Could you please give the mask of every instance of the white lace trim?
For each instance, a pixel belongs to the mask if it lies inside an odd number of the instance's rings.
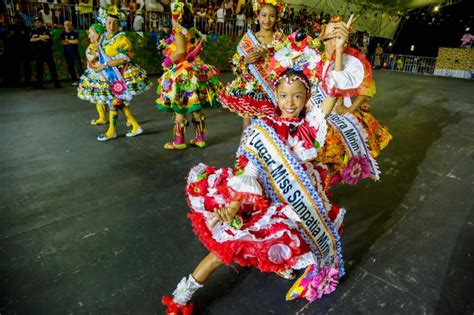
[[[344,217],[346,213],[346,209],[341,207],[337,217],[336,218],[333,224],[336,230],[340,230],[339,229],[343,222]]]
[[[317,264],[317,258],[310,252],[308,252],[303,255],[300,256],[298,260],[293,267],[294,270],[304,269],[310,265],[315,264]]]
[[[273,217],[277,211],[277,206],[274,205],[269,207],[266,213],[256,222],[251,226],[243,230],[239,230],[231,229],[226,223],[219,223],[211,230],[213,237],[213,239],[220,243],[228,241],[245,240],[256,242],[262,242],[279,238],[286,234],[292,239],[296,246],[300,245],[299,238],[295,235],[293,235],[289,229],[296,228],[295,222],[289,219],[282,218],[276,217],[278,218]],[[263,238],[257,238],[250,232],[254,232],[270,228],[277,223],[282,223],[288,226],[289,230],[282,230]],[[207,211],[203,214],[206,218],[206,222],[209,229],[215,218]]]
[[[292,122],[290,121],[279,120],[275,119],[276,118],[271,115],[270,115],[265,118],[267,118],[276,124],[280,126],[284,125],[288,126],[288,127],[292,125],[296,127],[297,127],[303,124],[304,122],[304,120],[302,119],[299,121]]]
[[[205,170],[207,167],[208,166],[202,163],[199,163],[199,164],[192,167],[188,175],[187,182],[188,184],[199,181],[198,180],[198,177],[202,174],[203,174]]]

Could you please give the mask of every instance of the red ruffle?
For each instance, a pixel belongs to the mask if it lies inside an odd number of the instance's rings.
[[[311,251],[296,229],[290,228],[278,219],[288,219],[282,211],[286,204],[280,205],[272,216],[273,225],[254,231],[248,229],[253,226],[266,214],[269,208],[269,202],[264,197],[253,195],[253,202],[242,202],[237,214],[243,218],[242,230],[247,230],[253,236],[252,238],[234,239],[223,242],[217,242],[207,224],[205,215],[194,210],[190,200],[196,191],[202,192],[210,189],[208,181],[209,175],[215,173],[218,169],[205,167],[206,176],[188,184],[186,189],[187,202],[192,211],[188,215],[195,233],[206,248],[217,256],[223,263],[228,265],[235,263],[245,266],[253,266],[263,272],[276,272],[293,267],[298,260],[300,256]],[[204,210],[211,213],[223,206],[222,202],[228,203],[235,198],[236,192],[231,190],[227,185],[229,177],[233,176],[233,169],[224,167],[219,177],[215,179],[213,186],[223,198],[218,202],[214,196],[203,195]],[[245,167],[248,161],[245,157],[237,157],[237,163],[240,168]],[[329,217],[334,220],[339,212],[339,207],[334,206],[329,213]],[[271,246],[278,245],[286,245],[290,249],[287,253]],[[287,231],[278,238],[265,239],[282,231]],[[326,170],[317,168],[323,178],[328,175]],[[232,236],[235,232],[229,227],[225,232]],[[244,200],[250,197],[244,195]],[[270,258],[268,253],[272,254]]]
[[[275,113],[275,105],[271,101],[267,100],[257,100],[246,95],[241,97],[236,97],[229,95],[225,94],[225,92],[221,92],[219,95],[218,100],[222,105],[223,107],[228,109],[233,112],[243,117],[253,117],[251,116],[260,117],[270,115]]]
[[[211,251],[216,254],[223,263],[228,265],[232,263],[237,263],[243,266],[254,266],[264,272],[277,272],[292,267],[296,262],[300,255],[309,251],[309,249],[299,235],[298,231],[292,230],[284,223],[276,223],[266,229],[250,232],[258,240],[232,240],[221,243],[217,242],[213,237],[212,232],[207,226],[205,217],[200,212],[195,212],[190,201],[190,197],[194,195],[189,192],[194,190],[190,189],[191,185],[204,181],[208,182],[208,176],[198,181],[189,183],[187,187],[187,198],[188,204],[192,211],[188,215],[189,220],[190,219],[195,233],[203,244]],[[243,219],[243,224],[242,229],[247,229],[261,219],[268,209],[268,203],[263,197],[259,196],[258,200],[253,203],[242,203],[238,213]],[[223,168],[221,175],[214,181],[214,186],[223,197],[224,199],[231,198],[232,193],[227,185],[228,178],[233,175],[230,168]],[[278,263],[271,262],[268,257],[268,253],[271,246],[276,244],[285,244],[290,248],[291,254],[289,258]],[[213,212],[224,205],[219,204],[213,196],[204,196],[204,205],[206,211]],[[300,240],[296,242],[286,233],[277,239],[262,240],[262,239],[286,229]],[[273,217],[276,218],[288,219],[281,211],[285,205],[280,205]],[[218,170],[211,168],[206,168],[206,173],[210,175]],[[227,232],[232,235],[232,229],[229,228]],[[245,159],[238,160],[245,165]]]
[[[172,297],[168,296],[163,296],[162,299],[162,305],[167,306],[166,313],[166,314],[185,315],[191,315],[193,307],[192,303],[188,303],[185,305],[180,305],[174,302]]]
[[[285,124],[285,119],[275,116],[271,117],[267,117],[263,119],[267,125],[271,126],[283,142],[287,142],[290,135],[290,133],[293,137],[297,136],[299,140],[303,141],[303,148],[310,149],[314,147],[314,140],[317,134],[317,130],[311,126],[305,121],[297,127],[296,132],[291,133],[290,128],[290,124]],[[280,124],[277,122],[281,122]]]
[[[253,266],[263,272],[276,272],[290,268],[295,264],[300,256],[309,251],[309,248],[300,237],[299,242],[299,246],[285,233],[279,238],[260,242],[247,240],[231,241],[220,243],[214,240],[211,233],[206,224],[204,217],[200,214],[195,212],[190,212],[187,217],[190,219],[195,233],[206,248],[217,256],[224,264],[228,265],[235,263],[245,267]],[[280,264],[273,263],[268,257],[268,253],[271,246],[277,244],[285,244],[291,249],[291,257]],[[284,223],[274,225],[271,229],[258,231],[254,233],[256,237],[264,237],[284,229],[289,229]],[[294,234],[299,233],[294,230]]]

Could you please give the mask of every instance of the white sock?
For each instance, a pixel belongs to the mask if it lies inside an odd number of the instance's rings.
[[[187,280],[185,276],[178,284],[177,287],[173,293],[173,301],[178,304],[182,305],[186,305],[188,301],[190,301],[193,295],[197,290],[203,286],[197,282],[191,274],[190,274]]]

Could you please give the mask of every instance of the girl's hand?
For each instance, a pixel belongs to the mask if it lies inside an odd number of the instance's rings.
[[[333,30],[329,35],[329,38],[336,38],[336,42],[335,43],[336,49],[343,49],[348,40],[349,35],[349,31],[353,20],[354,15],[351,15],[348,22],[347,23],[341,22],[337,23]]]
[[[257,49],[253,49],[246,57],[245,55],[244,62],[247,64],[251,64],[255,63],[262,58],[262,53]]]
[[[221,222],[225,222],[229,224],[232,222],[238,211],[239,207],[233,203],[227,207],[224,207],[217,210],[213,213],[214,218],[215,218],[212,224],[211,225],[211,230],[217,223]]]

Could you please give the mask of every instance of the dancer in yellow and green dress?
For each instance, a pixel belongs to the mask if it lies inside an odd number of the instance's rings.
[[[78,90],[78,97],[98,105],[98,109],[104,113],[103,106],[109,106],[109,127],[105,134],[100,134],[97,139],[99,141],[107,141],[117,137],[116,128],[116,123],[118,116],[118,110],[122,111],[132,129],[126,133],[126,137],[133,137],[141,134],[143,130],[133,115],[129,106],[130,102],[134,96],[142,93],[148,89],[151,85],[144,70],[132,62],[130,58],[132,47],[124,32],[120,32],[120,23],[125,19],[125,14],[115,6],[111,6],[99,9],[99,21],[106,27],[106,32],[100,36],[97,46],[97,60],[91,64],[91,69],[88,69],[81,78]]]
[[[165,60],[163,64],[164,73],[158,82],[156,105],[159,110],[175,113],[174,139],[164,145],[164,149],[173,150],[188,148],[185,139],[186,127],[188,123],[186,115],[192,113],[192,121],[195,131],[195,137],[190,140],[190,144],[201,148],[206,146],[205,138],[206,126],[203,108],[216,108],[220,106],[217,100],[217,93],[221,86],[218,77],[218,71],[212,66],[203,63],[199,56],[203,46],[203,37],[193,26],[192,6],[187,1],[183,2],[174,0],[171,4],[173,31],[170,38],[162,41],[161,45],[164,49]]]

